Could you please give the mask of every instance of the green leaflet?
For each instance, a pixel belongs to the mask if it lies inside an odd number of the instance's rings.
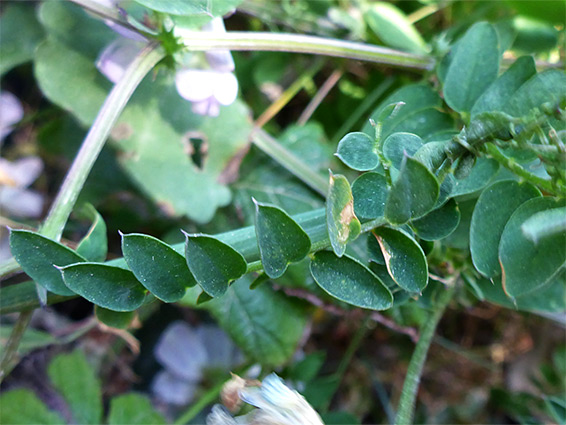
[[[412,157],[423,145],[422,139],[418,136],[414,134],[401,132],[396,132],[387,137],[383,143],[383,154],[391,163],[396,169],[400,169],[403,159],[405,155]]]
[[[451,108],[459,112],[469,113],[476,101],[497,77],[500,58],[497,33],[491,25],[485,22],[480,22],[473,25],[458,42],[458,46],[447,71],[443,89],[445,100]]]
[[[378,166],[379,162],[379,158],[376,151],[376,143],[375,139],[362,132],[347,133],[338,143],[336,156],[349,167],[355,170],[362,171],[366,171],[371,170]]]
[[[471,168],[465,178],[460,179],[456,178],[454,187],[451,196],[455,197],[474,193],[485,187],[492,179],[496,174],[500,167],[499,163],[495,160],[483,157],[479,157],[473,164],[473,158],[471,158],[473,166]]]
[[[73,295],[76,293],[67,287],[63,281],[59,271],[55,266],[63,267],[67,265],[86,261],[86,259],[69,248],[63,245],[36,233],[25,230],[18,230],[12,229],[10,232],[10,248],[13,255],[27,275],[37,283],[53,293],[60,295]]]
[[[146,294],[145,288],[141,285],[132,272],[119,267],[96,263],[79,263],[60,268],[65,283],[71,290],[85,298],[94,304],[113,311],[132,311],[137,309],[143,304]]]
[[[166,302],[175,302],[182,298],[187,288],[193,286],[197,283],[189,270],[185,258],[168,245],[150,235],[134,234],[122,235],[122,251],[128,267],[143,286],[158,298]]]
[[[164,419],[153,407],[150,400],[145,395],[133,393],[128,393],[113,398],[110,402],[110,407],[107,422],[110,425],[159,425],[167,423]]]
[[[348,256],[338,257],[331,251],[320,251],[315,254],[310,266],[311,273],[318,285],[333,297],[345,302],[356,306],[373,310],[385,310],[391,307],[393,300],[391,293],[376,275],[358,261]]]
[[[522,224],[521,229],[524,235],[536,244],[541,239],[561,233],[566,231],[566,208],[556,208],[536,213]]]
[[[354,200],[354,212],[358,218],[373,219],[384,216],[385,203],[387,198],[388,188],[385,177],[377,172],[369,172],[361,175],[352,183],[352,193]]]
[[[136,313],[134,311],[128,312],[119,312],[106,309],[95,304],[95,309],[94,309],[97,320],[107,326],[119,329],[127,329],[131,323],[134,318]]]
[[[497,182],[485,189],[480,196],[473,212],[470,230],[470,249],[474,265],[478,271],[487,277],[493,277],[499,275],[501,271],[498,255],[500,241],[504,228],[514,211],[522,204],[531,198],[541,196],[540,191],[529,183],[519,183],[515,181],[506,180]]]
[[[28,390],[22,389],[17,389],[2,393],[0,396],[0,405],[3,407],[0,410],[0,423],[4,424],[25,425],[31,424],[46,425],[60,425],[66,423],[56,412],[49,410],[39,398],[35,394]]]
[[[89,261],[96,262],[101,262],[106,260],[108,243],[107,238],[107,228],[104,220],[100,214],[96,211],[92,205],[88,204],[86,208],[86,214],[92,220],[92,224],[87,234],[82,239],[76,249],[77,253],[81,255]]]
[[[558,200],[550,197],[536,197],[525,202],[517,208],[505,226],[501,238],[499,249],[499,259],[502,270],[502,285],[507,295],[513,298],[530,293],[547,285],[561,275],[563,286],[566,281],[564,273],[560,273],[566,264],[566,231],[546,237],[535,243],[523,234],[521,227],[526,220],[540,212],[566,206],[566,200],[562,199]]]
[[[411,222],[412,227],[421,239],[432,241],[443,239],[448,236],[457,228],[460,221],[460,212],[457,204],[452,198],[449,201],[439,208],[433,210],[426,215],[418,219]]]
[[[247,264],[243,256],[237,251],[230,246],[213,237],[205,235],[190,235],[185,233],[186,237],[185,250],[186,261],[190,270],[196,281],[203,289],[207,294],[213,297],[219,297],[225,293],[230,283],[244,275],[247,269]]]
[[[193,0],[189,1],[181,0],[134,0],[138,3],[148,8],[158,12],[162,12],[174,15],[188,16],[193,15],[207,15],[211,17],[221,16],[235,9],[243,0],[215,0],[213,3],[208,0]]]
[[[386,227],[378,227],[372,232],[380,246],[389,274],[400,287],[407,291],[415,293],[421,293],[428,283],[428,267],[425,255],[418,243],[408,235],[402,231]]]
[[[329,238],[333,249],[337,256],[341,257],[344,253],[348,242],[355,239],[359,234],[361,230],[361,225],[354,212],[354,204],[352,192],[348,181],[345,176],[330,174],[330,182],[326,208],[326,219]]]
[[[254,200],[256,206],[255,223],[255,228],[258,246],[264,271],[270,278],[278,278],[285,272],[289,263],[300,261],[309,253],[311,246],[310,239],[303,229],[285,212],[279,208],[274,206],[260,203]]]

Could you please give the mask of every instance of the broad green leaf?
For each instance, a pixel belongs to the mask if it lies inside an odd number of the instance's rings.
[[[261,285],[252,291],[248,288],[251,282],[251,276],[245,276],[230,286],[224,296],[215,299],[204,305],[216,319],[222,328],[226,331],[249,358],[258,361],[262,364],[274,366],[283,364],[293,355],[302,337],[307,321],[307,316],[304,309],[292,299],[288,297],[281,292],[277,292],[267,285]]]
[[[119,312],[106,309],[97,305],[96,305],[94,310],[97,319],[102,323],[107,326],[119,329],[127,329],[131,323],[135,316],[135,311],[127,312]]]
[[[451,108],[459,112],[470,112],[475,102],[497,77],[500,59],[497,34],[495,30],[489,23],[480,22],[473,25],[459,41],[457,49],[447,71],[443,92],[446,101]]]
[[[399,225],[403,224],[412,219],[418,218],[428,213],[434,206],[437,201],[439,194],[439,186],[438,182],[432,173],[420,162],[412,158],[405,156],[402,162],[399,174],[396,181],[394,182],[388,195],[385,207],[385,217],[390,223]]]
[[[412,221],[411,225],[420,238],[429,241],[439,240],[448,236],[457,228],[460,221],[460,212],[457,203],[452,199],[441,207],[434,210],[419,219]]]
[[[368,219],[373,219],[384,216],[385,203],[387,198],[388,188],[385,177],[377,172],[369,172],[363,174],[355,180],[352,186],[352,193],[354,200],[354,212],[358,217]]]
[[[391,163],[395,168],[399,170],[403,161],[404,156],[412,157],[423,145],[422,139],[418,136],[414,134],[401,132],[396,132],[387,137],[383,143],[383,154]]]
[[[109,425],[159,425],[167,423],[163,417],[153,407],[150,400],[144,395],[133,393],[129,393],[120,395],[111,399],[109,412],[107,420]]]
[[[118,267],[95,263],[80,263],[61,268],[61,274],[66,285],[72,290],[94,304],[113,311],[133,311],[140,307],[143,303],[146,295],[144,287],[140,284],[131,271]]]
[[[498,257],[499,245],[504,228],[514,211],[521,205],[529,199],[540,196],[540,191],[530,184],[507,180],[494,183],[484,190],[480,196],[473,212],[470,230],[470,249],[474,265],[478,271],[487,277],[493,277],[499,275],[501,271]]]
[[[472,117],[481,113],[481,112],[496,111],[502,110],[507,101],[515,92],[519,87],[536,74],[536,69],[534,59],[530,56],[523,56],[515,61],[510,68],[497,78],[478,99],[475,103],[472,109]]]
[[[50,363],[48,369],[48,374],[54,386],[61,394],[67,402],[73,417],[73,422],[79,424],[100,424],[102,419],[102,403],[101,386],[94,369],[87,361],[83,353],[78,350],[68,354],[59,354]]]
[[[507,0],[519,14],[546,21],[555,24],[564,24],[564,16],[566,16],[566,3],[559,1],[547,1],[541,4],[540,0]]]
[[[0,395],[0,404],[2,407],[0,410],[0,423],[4,424],[23,425],[35,424],[42,425],[61,425],[66,423],[59,414],[48,409],[45,405],[33,392],[23,389],[17,389],[4,392]]]
[[[274,206],[260,203],[254,200],[256,207],[255,228],[261,260],[265,273],[272,278],[278,278],[285,272],[289,263],[300,261],[308,254],[311,248],[311,243],[309,237],[301,227],[285,212],[279,208]]]
[[[49,291],[59,295],[72,295],[76,294],[64,284],[59,271],[55,266],[64,266],[80,262],[87,261],[74,251],[63,245],[36,233],[24,230],[16,230],[12,229],[10,233],[10,247],[12,254],[27,275]]]
[[[329,192],[327,197],[326,218],[328,233],[332,247],[337,256],[341,257],[344,253],[348,242],[354,240],[359,234],[361,230],[361,225],[354,212],[354,203],[350,185],[345,176],[330,174],[330,181]]]
[[[158,298],[165,302],[174,302],[180,300],[184,295],[187,287],[195,286],[196,282],[189,270],[185,258],[168,245],[158,239],[148,235],[138,234],[122,235],[122,251],[128,267],[143,286]]]
[[[315,254],[310,266],[311,273],[318,285],[325,291],[333,297],[345,302],[356,306],[373,310],[385,310],[391,307],[393,298],[390,292],[376,275],[358,261],[348,256],[338,257],[331,251],[320,251]]]
[[[520,51],[527,53],[537,53],[546,52],[557,47],[559,32],[553,25],[523,16],[516,16],[513,20],[513,26],[516,32],[516,36],[513,45],[513,50]]]
[[[417,135],[423,139],[433,137],[435,134],[453,131],[454,127],[454,121],[449,115],[442,112],[435,108],[428,108],[426,109],[420,110],[406,116],[406,118],[394,126],[389,127],[388,134],[399,132],[409,133]]]
[[[43,37],[43,32],[37,21],[35,14],[35,4],[27,2],[18,2],[5,4],[0,19],[0,76],[15,67],[21,64],[32,60],[35,49]]]
[[[38,348],[45,347],[49,345],[55,344],[59,341],[47,332],[41,331],[28,327],[22,337],[17,349],[17,354],[21,357]],[[0,357],[3,357],[3,353],[12,332],[14,326],[0,325]],[[4,292],[2,294],[4,297]]]
[[[403,12],[395,6],[389,3],[383,2],[374,2],[364,13],[364,19],[368,25],[379,37],[386,45],[415,53],[426,53],[427,49],[424,41],[421,36]]]
[[[499,259],[502,270],[502,284],[507,295],[513,298],[530,293],[544,286],[560,275],[560,270],[566,266],[566,231],[540,240],[537,244],[525,237],[521,230],[522,224],[536,213],[556,208],[561,208],[566,205],[566,201],[545,197],[539,197],[527,201],[517,208],[507,223],[503,231],[499,248]],[[566,284],[566,280],[563,276],[562,284]]]
[[[426,258],[419,244],[407,234],[402,231],[386,227],[377,227],[372,232],[380,246],[389,274],[400,287],[407,291],[417,293],[421,293],[428,283],[428,268]]]
[[[352,169],[360,171],[366,171],[374,169],[379,163],[379,158],[376,151],[376,143],[375,139],[362,132],[347,133],[339,142],[336,155],[342,162]]]
[[[138,3],[158,12],[162,12],[174,15],[181,15],[185,16],[196,15],[205,15],[213,17],[222,16],[235,9],[243,0],[217,0],[213,1],[207,0],[193,0],[189,1],[185,0],[134,0]]]
[[[102,262],[106,259],[108,242],[107,239],[107,228],[104,220],[100,214],[95,210],[93,206],[89,204],[86,208],[87,212],[86,212],[90,217],[92,224],[87,234],[82,239],[76,249],[77,253],[81,255],[89,261],[96,262]]]
[[[566,231],[566,208],[556,208],[536,213],[522,224],[521,229],[524,235],[531,240],[536,243],[543,238],[555,235]]]
[[[470,194],[478,191],[485,187],[492,179],[496,174],[500,167],[497,161],[483,157],[479,157],[475,162],[468,175],[463,179],[455,179],[455,185],[452,191],[452,196],[455,197]]]
[[[230,282],[239,278],[246,272],[247,266],[244,257],[230,246],[213,237],[205,235],[192,235],[186,234],[185,253],[187,263],[190,270],[196,281],[203,289],[207,294],[213,297],[218,297],[224,295],[229,286]]]

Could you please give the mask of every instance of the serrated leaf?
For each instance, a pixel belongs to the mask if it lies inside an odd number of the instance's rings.
[[[68,354],[60,354],[53,359],[49,365],[48,370],[48,374],[54,386],[61,394],[67,402],[72,414],[74,423],[81,424],[100,424],[102,419],[102,410],[101,387],[93,368],[87,361],[82,351],[76,350]]]
[[[315,254],[310,266],[311,273],[318,285],[325,291],[333,297],[345,302],[356,306],[373,310],[385,310],[391,307],[393,300],[391,293],[376,275],[358,261],[348,256],[338,257],[331,251],[320,251]]]
[[[366,171],[374,169],[379,163],[379,158],[376,151],[376,143],[375,139],[362,132],[347,133],[339,142],[336,155],[342,162],[352,169],[360,171]]]
[[[31,424],[46,425],[61,425],[66,423],[59,414],[48,409],[45,405],[35,394],[28,390],[22,389],[10,390],[12,391],[3,392],[0,396],[0,404],[2,407],[0,410],[0,423],[4,424],[25,425]]]
[[[355,239],[359,234],[361,230],[361,225],[354,212],[354,201],[350,185],[345,176],[330,174],[330,182],[326,208],[326,220],[329,237],[332,247],[337,256],[341,257],[344,253],[348,242]]]
[[[256,206],[255,225],[256,236],[262,264],[265,272],[270,278],[278,278],[285,272],[289,263],[300,261],[309,253],[311,246],[310,239],[303,229],[284,211],[274,206],[260,203],[254,200]]]
[[[113,328],[122,329],[127,329],[131,323],[135,316],[135,311],[127,312],[119,312],[106,309],[97,305],[96,305],[94,310],[97,320],[105,325]]]
[[[566,208],[556,208],[536,213],[522,224],[521,229],[524,235],[535,243],[543,238],[555,235],[566,231]]]
[[[94,304],[113,311],[132,311],[137,309],[143,304],[146,293],[145,289],[139,282],[131,271],[118,267],[95,263],[78,263],[61,268],[61,274],[66,285],[72,290]]]
[[[373,219],[384,216],[385,203],[387,198],[388,188],[385,177],[377,172],[369,172],[363,174],[355,180],[352,186],[352,193],[354,200],[354,213],[359,217],[367,219]]]
[[[412,219],[418,218],[428,213],[434,206],[438,199],[439,193],[439,186],[438,182],[432,173],[420,162],[412,158],[405,156],[402,162],[397,180],[394,182],[388,195],[385,207],[385,217],[390,223],[399,225],[403,224]]]
[[[422,139],[418,136],[414,134],[401,132],[396,132],[387,137],[383,143],[383,154],[391,163],[396,169],[400,169],[404,156],[412,157],[423,145]]]
[[[186,234],[185,253],[187,263],[190,270],[196,281],[203,289],[207,294],[213,297],[218,297],[223,295],[232,281],[238,279],[246,272],[247,264],[243,256],[230,246],[213,237],[205,235],[192,235]]]
[[[505,226],[501,238],[499,249],[499,259],[502,270],[502,284],[507,295],[513,298],[530,293],[545,286],[558,276],[562,276],[559,271],[566,266],[566,231],[540,240],[536,244],[525,236],[521,230],[522,224],[536,213],[566,206],[566,199],[559,200],[547,197],[538,197],[527,201],[517,208]],[[566,280],[563,275],[561,284],[566,284]]]
[[[107,420],[109,425],[159,425],[167,423],[164,419],[153,407],[149,399],[145,395],[133,393],[129,393],[115,397],[111,399],[109,412]]]
[[[541,196],[540,191],[529,183],[519,183],[515,181],[506,180],[494,183],[483,191],[478,200],[473,212],[470,230],[470,249],[474,265],[478,271],[487,277],[498,276],[501,272],[498,256],[500,240],[506,224],[513,213],[520,205],[532,198]]]
[[[248,357],[265,365],[275,366],[283,364],[293,355],[302,336],[307,322],[307,316],[304,309],[298,304],[281,292],[277,292],[267,285],[261,285],[252,291],[248,288],[252,278],[248,275],[240,279],[231,286],[223,297],[214,299],[205,305],[221,326],[232,338]]]
[[[58,243],[39,234],[25,230],[17,230],[13,229],[10,233],[10,248],[13,255],[27,275],[37,283],[53,293],[60,295],[74,295],[74,292],[67,287],[62,280],[60,272],[55,266],[63,266],[86,261],[86,259],[62,244]]]
[[[137,234],[122,235],[122,251],[128,267],[143,286],[158,298],[165,302],[175,302],[182,298],[186,292],[186,288],[194,286],[196,282],[189,270],[185,258],[168,245],[158,239],[148,235]]]
[[[498,37],[494,27],[485,22],[480,22],[473,25],[458,42],[458,47],[447,71],[443,92],[446,101],[451,108],[459,112],[470,112],[475,102],[497,77],[499,68],[500,54],[498,44]]]
[[[405,290],[410,292],[419,293],[427,286],[428,280],[428,267],[425,255],[418,243],[408,235],[402,231],[386,227],[377,227],[372,232],[380,246],[389,274],[398,285]]]
[[[425,240],[432,241],[443,239],[448,236],[457,228],[460,221],[460,212],[457,203],[452,199],[441,207],[434,210],[419,219],[412,221],[411,225],[420,238]]]
[[[104,220],[100,214],[96,211],[92,205],[88,204],[86,208],[88,214],[92,220],[92,224],[87,234],[82,238],[77,247],[76,251],[89,261],[96,262],[101,262],[105,260],[107,255],[107,247],[108,243],[107,238],[107,228]]]

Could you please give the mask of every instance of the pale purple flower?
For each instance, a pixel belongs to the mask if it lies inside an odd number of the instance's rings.
[[[13,125],[20,121],[24,115],[24,111],[19,99],[11,93],[4,91],[0,93],[0,147],[3,140],[13,129]]]
[[[113,83],[117,83],[121,78],[125,72],[126,69],[132,62],[144,46],[144,43],[125,38],[120,38],[107,45],[97,59],[96,66],[103,75]]]
[[[43,163],[39,157],[31,156],[12,162],[0,157],[0,213],[20,218],[37,218],[42,214],[44,201],[43,196],[37,192],[26,188],[39,176],[43,169]]]

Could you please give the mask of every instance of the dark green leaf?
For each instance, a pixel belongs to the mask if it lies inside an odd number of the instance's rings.
[[[149,399],[145,395],[133,393],[128,393],[112,398],[110,402],[110,408],[107,421],[109,425],[159,425],[167,423],[164,419],[153,407]]]
[[[410,133],[396,132],[387,137],[383,143],[383,154],[392,164],[396,169],[400,169],[404,156],[412,157],[423,145],[422,139],[418,136]]]
[[[247,266],[244,257],[230,246],[213,237],[204,235],[192,235],[186,234],[185,255],[188,266],[197,283],[201,286],[206,293],[213,297],[218,297],[224,294],[228,288],[229,283],[239,278],[246,272]]]
[[[457,227],[460,221],[460,212],[457,203],[452,199],[441,207],[436,209],[419,219],[412,221],[411,225],[420,238],[429,241],[440,240],[450,235]]]
[[[503,231],[499,248],[499,258],[502,269],[502,284],[507,295],[513,298],[532,292],[552,282],[557,276],[561,276],[560,271],[566,265],[566,232],[559,233],[545,238],[536,243],[525,237],[521,229],[522,224],[536,213],[556,208],[563,208],[566,204],[565,200],[557,200],[547,197],[539,197],[527,201],[517,208],[507,223]],[[563,285],[566,282],[563,276]]]
[[[544,401],[547,412],[552,416],[557,423],[561,424],[566,422],[566,404],[565,397],[545,397]]]
[[[49,365],[48,370],[49,377],[54,386],[66,400],[73,416],[73,422],[79,424],[100,424],[102,420],[102,407],[101,388],[100,383],[97,378],[93,366],[88,363],[83,353],[78,349],[69,354],[60,354],[53,359]]]
[[[0,404],[2,407],[0,410],[0,423],[4,424],[23,425],[35,424],[40,425],[61,425],[67,423],[55,412],[49,410],[37,396],[29,390],[22,389],[10,390],[12,391],[3,392],[0,396]]]
[[[541,239],[561,233],[566,231],[566,208],[556,208],[537,213],[528,219],[522,224],[521,229],[524,235],[531,240],[536,243]]]
[[[29,277],[48,290],[59,295],[74,295],[74,292],[65,285],[62,279],[59,270],[54,266],[64,266],[85,261],[85,259],[67,247],[36,233],[24,230],[11,230],[10,235],[10,246],[12,254]]]
[[[442,141],[434,141],[423,144],[415,153],[410,155],[423,164],[434,174],[435,174],[446,159],[447,156],[446,151],[446,142]]]
[[[119,329],[127,329],[131,323],[135,316],[135,311],[127,312],[119,312],[106,309],[97,305],[95,308],[95,314],[97,319],[102,323],[107,326]]]
[[[540,191],[530,184],[526,183],[519,183],[515,181],[507,180],[497,182],[485,189],[480,196],[473,212],[470,231],[470,249],[474,265],[479,272],[488,277],[493,277],[500,274],[501,270],[498,257],[500,239],[504,228],[514,211],[522,204],[531,198],[540,196]]]
[[[513,44],[513,50],[521,51],[527,53],[537,53],[546,52],[556,47],[558,41],[559,31],[552,25],[535,19],[531,19],[523,16],[517,16],[513,21],[513,25],[516,32],[516,37]]]
[[[175,302],[182,298],[187,288],[193,286],[197,283],[189,270],[185,258],[168,245],[150,235],[136,234],[122,235],[122,251],[128,267],[143,286],[158,298],[166,302]]]
[[[108,243],[107,238],[107,228],[104,220],[100,214],[96,211],[92,205],[88,204],[86,208],[86,213],[92,221],[92,224],[88,232],[80,242],[76,249],[77,253],[81,255],[89,261],[96,262],[101,262],[105,260],[107,255],[107,247]]]
[[[258,246],[263,267],[266,274],[272,278],[279,278],[285,271],[289,263],[302,260],[310,252],[311,244],[309,237],[299,225],[284,211],[274,206],[260,203],[254,200],[256,207],[255,229],[256,233]]]
[[[210,301],[214,298],[203,291],[204,292],[201,292],[196,301],[196,305],[198,306],[208,302],[209,301]]]
[[[337,257],[334,253],[327,251],[319,251],[315,255],[310,267],[311,272],[318,285],[330,295],[342,301],[360,307],[375,310],[384,310],[391,307],[393,298],[390,292],[374,273],[356,260],[347,256]]]
[[[498,37],[496,31],[489,23],[480,22],[473,25],[459,41],[458,48],[448,68],[444,85],[444,96],[446,101],[451,108],[459,112],[470,112],[475,102],[496,78],[498,73],[500,56],[498,44]]]
[[[406,115],[405,119],[399,122],[394,126],[387,126],[388,134],[391,134],[397,132],[402,132],[415,134],[424,139],[432,137],[434,134],[452,131],[454,127],[454,122],[451,117],[435,108],[428,108]]]
[[[361,225],[354,212],[354,205],[352,192],[348,181],[343,175],[334,175],[330,172],[330,179],[329,192],[327,197],[326,216],[327,227],[330,241],[334,251],[340,258],[344,253],[348,242],[355,239],[359,234],[361,230]]]
[[[487,185],[496,174],[500,167],[497,161],[483,157],[479,157],[476,161],[468,175],[463,179],[459,180],[455,180],[456,183],[451,196],[455,197],[470,194],[479,191]]]
[[[76,293],[82,296],[94,304],[115,311],[132,311],[137,309],[143,304],[145,297],[145,290],[135,277],[131,271],[122,268],[96,263],[80,263],[61,268],[61,271],[65,284]]]
[[[366,244],[369,258],[369,261],[375,262],[375,263],[383,266],[386,264],[385,259],[382,253],[381,248],[375,236],[370,233],[367,236],[367,240]]]
[[[354,213],[359,217],[367,219],[374,219],[383,216],[388,191],[388,187],[384,176],[376,172],[369,172],[363,174],[355,180],[352,186],[352,193],[354,200]]]
[[[379,159],[376,150],[376,144],[375,139],[362,132],[353,132],[345,135],[340,141],[337,148],[337,152],[336,156],[349,167],[355,170],[362,171],[366,171],[374,169],[379,163]]]
[[[399,225],[405,223],[411,219],[419,218],[429,212],[434,206],[437,201],[439,194],[439,186],[438,182],[432,173],[420,162],[412,158],[405,156],[402,162],[399,174],[388,195],[385,207],[385,216],[390,223]]]
[[[425,255],[418,243],[407,234],[405,232],[387,227],[379,227],[373,230],[373,234],[380,246],[389,274],[398,285],[405,290],[411,292],[421,293],[428,283],[428,268]]]

